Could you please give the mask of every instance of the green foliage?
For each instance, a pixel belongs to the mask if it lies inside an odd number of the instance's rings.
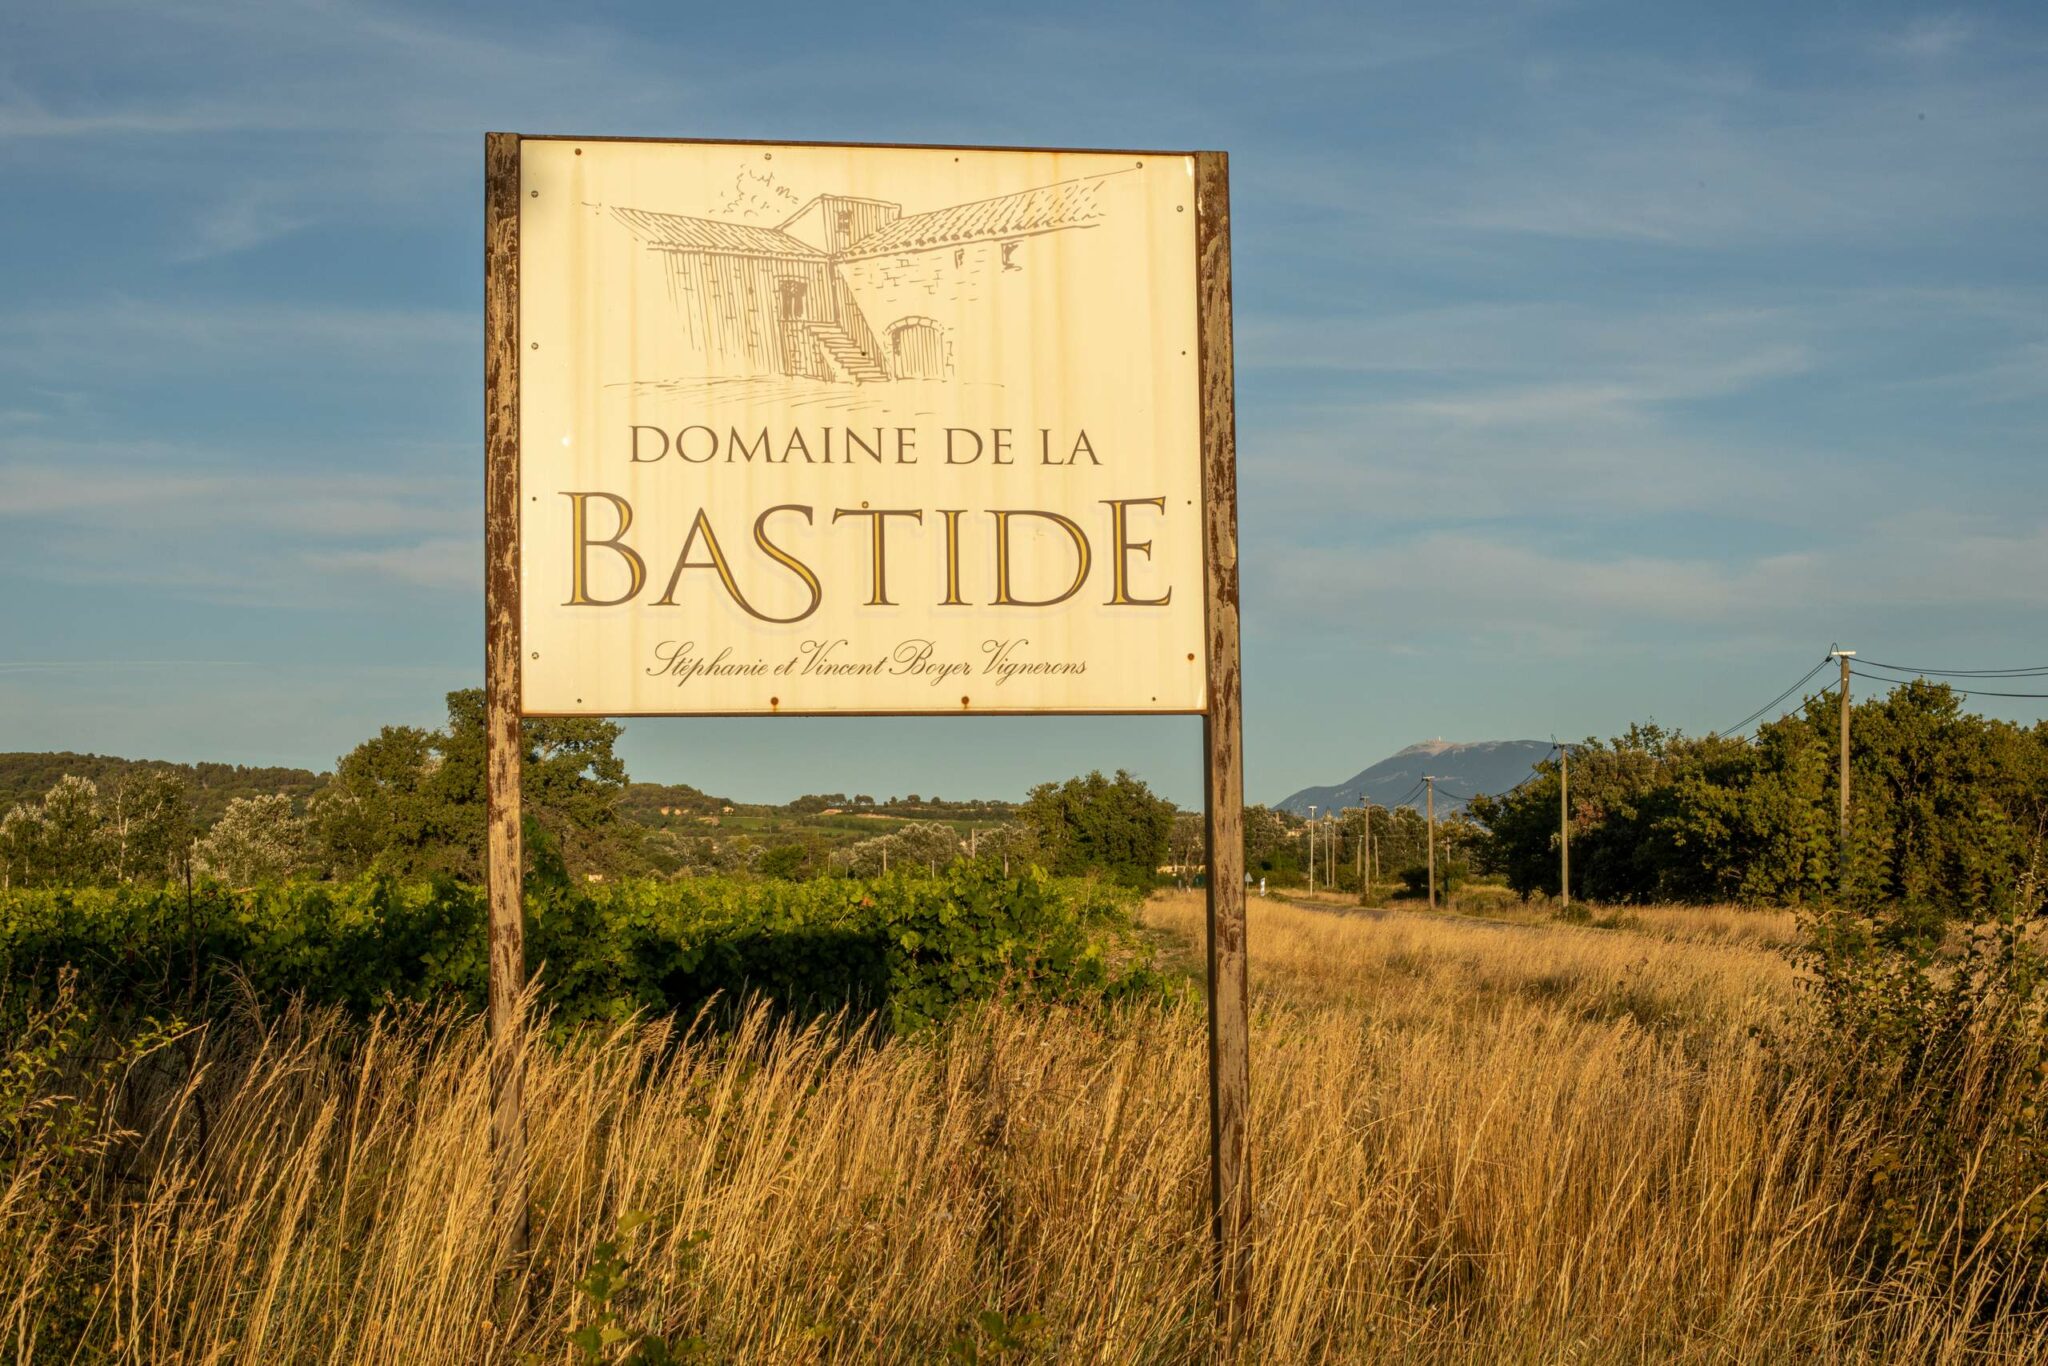
[[[1042,1358],[1047,1350],[1047,1328],[1042,1315],[1027,1311],[1008,1316],[998,1310],[986,1310],[976,1315],[949,1344],[947,1359],[962,1366],[981,1366],[986,1363]]]
[[[182,834],[196,834],[211,826],[234,798],[285,793],[301,803],[322,788],[326,776],[298,768],[256,767],[207,762],[183,764],[69,752],[0,753],[0,811],[35,801],[64,776],[76,776],[94,783],[102,794],[112,793],[149,776],[169,781],[185,794],[191,826]]]
[[[836,869],[857,876],[875,876],[892,869],[907,870],[922,868],[931,872],[951,865],[965,855],[965,849],[954,828],[941,822],[913,821],[888,834],[862,840],[832,855],[831,864]]]
[[[0,826],[0,837],[8,872],[25,884],[69,882],[95,884],[106,881],[110,859],[96,784],[87,779],[68,775],[59,779],[35,806],[16,806]]]
[[[1466,884],[1471,874],[1470,866],[1461,860],[1439,857],[1435,870],[1436,893],[1440,900]],[[1430,876],[1427,862],[1403,866],[1396,872],[1406,894],[1415,897],[1428,896]]]
[[[186,869],[193,832],[193,817],[189,782],[175,770],[151,766],[131,771],[116,778],[103,804],[113,856],[112,874],[116,881],[154,882],[178,879]]]
[[[735,802],[709,794],[687,784],[663,784],[643,782],[628,782],[622,795],[620,810],[623,815],[644,825],[657,826],[674,820],[717,815],[735,808]],[[798,809],[796,803],[791,803],[791,810]]]
[[[808,853],[803,846],[796,844],[785,844],[766,850],[756,864],[757,871],[763,876],[789,880],[800,880],[810,873]]]
[[[2028,1292],[2048,1255],[2048,1132],[2039,1110],[2048,1094],[2048,972],[2026,917],[2009,910],[1989,915],[1959,931],[1912,903],[1898,903],[1872,914],[1834,908],[1812,914],[1802,964],[1818,1008],[1816,1050],[1844,1123],[1867,1123],[1881,1136],[1860,1194],[1867,1207],[1866,1238],[1874,1255],[1886,1263],[1927,1262],[1946,1246],[1968,1248],[1972,1259]]]
[[[289,796],[277,795],[235,799],[207,836],[195,848],[197,867],[213,876],[238,885],[277,881],[304,871],[307,854],[306,822],[293,813]]]
[[[585,1275],[575,1283],[588,1308],[579,1325],[567,1334],[568,1343],[587,1366],[662,1366],[709,1357],[710,1347],[702,1338],[692,1335],[664,1335],[632,1326],[630,1315],[644,1310],[650,1287],[643,1267],[625,1248],[654,1217],[643,1211],[628,1211],[618,1218],[615,1238],[597,1243]],[[709,1236],[701,1231],[688,1236],[666,1270],[670,1280],[693,1272],[701,1259],[699,1247]]]
[[[1592,739],[1572,749],[1570,779],[1573,892],[1597,901],[1738,901],[1787,905],[1909,903],[1969,919],[2005,905],[2040,906],[2048,869],[2048,724],[2025,728],[1964,713],[1947,686],[1914,681],[1852,708],[1852,826],[1845,859],[1837,813],[1838,712],[1832,699],[1815,698],[1800,712],[1764,726],[1753,740],[1686,737],[1648,724],[1605,743]],[[1517,791],[1474,801],[1473,814],[1487,827],[1480,863],[1523,894],[1558,892],[1559,773],[1551,760]]]
[[[891,1027],[907,1031],[943,1018],[958,1005],[1007,988],[1059,999],[1128,992],[1152,981],[1131,931],[1129,896],[1102,882],[1055,879],[1031,867],[1007,878],[988,862],[958,864],[932,878],[920,868],[870,880],[832,878],[800,883],[728,878],[598,884],[575,882],[552,859],[528,881],[526,949],[558,1025],[623,1017],[637,1010],[693,1012],[712,1002],[758,992],[795,1011],[877,1011]],[[390,1000],[461,999],[480,1009],[486,981],[485,906],[481,890],[449,880],[405,881],[373,875],[345,883],[296,882],[237,891],[210,884],[186,891],[129,887],[0,893],[0,976],[45,991],[74,969],[84,993],[138,1004],[230,1003],[244,989],[272,998],[296,994],[366,1012]]]
[[[1044,864],[1044,855],[1038,846],[1036,833],[1030,825],[1022,821],[1008,821],[995,826],[978,828],[969,844],[974,855],[1006,870],[1032,863]]]
[[[181,872],[191,836],[190,812],[183,780],[170,770],[140,766],[121,771],[104,786],[79,775],[61,775],[38,801],[15,804],[0,821],[0,885],[92,885],[131,880],[161,882]]]
[[[9,1226],[15,1237],[0,1245],[0,1274],[15,1284],[36,1275],[52,1282],[39,1321],[32,1327],[53,1347],[74,1345],[85,1331],[111,1271],[112,1250],[93,1242],[95,1197],[104,1198],[100,1170],[107,1151],[131,1136],[115,1126],[107,1104],[122,1092],[120,1079],[139,1061],[174,1037],[178,1029],[149,1022],[111,1034],[96,1028],[93,1014],[76,989],[76,974],[65,970],[37,1000],[12,983],[0,1001],[0,1191],[10,1203]],[[70,1254],[30,1269],[50,1240],[62,1240]],[[25,1360],[37,1358],[32,1339],[26,1345]]]
[[[486,814],[484,698],[480,688],[447,694],[448,724],[432,733],[411,727],[387,727],[340,760],[335,777],[313,810],[324,860],[340,876],[374,871],[409,877],[444,875],[478,881],[483,875]],[[529,718],[521,724],[524,747],[521,777],[523,807],[557,843],[568,866],[577,873],[615,871],[632,846],[637,829],[619,815],[627,773],[613,749],[622,730],[616,723],[594,718]]]
[[[1045,783],[1033,788],[1019,814],[1032,828],[1050,870],[1073,876],[1098,871],[1136,888],[1152,886],[1168,856],[1168,843],[1175,813],[1174,804],[1154,795],[1146,784],[1121,769],[1109,780],[1098,771],[1060,783]]]
[[[1243,814],[1243,831],[1245,867],[1253,877],[1266,877],[1278,883],[1298,881],[1301,877],[1300,864],[1286,818],[1265,804],[1246,807]]]

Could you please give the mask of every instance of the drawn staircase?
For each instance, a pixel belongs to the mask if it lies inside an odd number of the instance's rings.
[[[850,380],[857,383],[888,381],[892,375],[881,359],[866,352],[836,323],[815,322],[810,325],[811,335],[821,344],[834,366]]]

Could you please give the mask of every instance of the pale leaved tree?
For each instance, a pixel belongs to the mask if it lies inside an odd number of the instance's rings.
[[[0,821],[0,889],[26,885],[33,881],[40,861],[42,825],[40,807],[17,803]]]
[[[237,886],[281,880],[308,868],[308,823],[294,814],[290,797],[279,795],[234,799],[194,852],[199,869]]]
[[[41,804],[39,841],[36,880],[62,885],[92,885],[111,880],[115,873],[112,842],[109,837],[97,785],[82,777],[67,774],[49,789]]]

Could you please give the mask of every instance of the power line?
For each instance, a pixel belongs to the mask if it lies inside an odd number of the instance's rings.
[[[1512,797],[1544,775],[1536,764],[1532,764],[1530,774],[1509,789],[1499,795],[1502,800]],[[1566,748],[1553,738],[1549,751],[1540,763],[1547,762]]]
[[[1736,724],[1710,733],[1714,735],[1729,736],[1740,734],[1803,687],[1814,677],[1829,666],[1831,659],[1824,656],[1817,664],[1798,680]]]
[[[1973,696],[2030,699],[2048,699],[2048,693],[2027,693],[1954,688],[1950,689],[1961,696],[1968,697]],[[1868,674],[1852,668],[1851,675],[1868,680],[1887,683],[1897,683],[1898,680],[1879,675]]]
[[[2001,678],[2018,677],[2035,677],[2048,675],[2048,666],[2032,666],[1998,669],[1943,669],[1887,664],[1876,661],[1859,659],[1859,664],[1884,670],[1919,676]]]

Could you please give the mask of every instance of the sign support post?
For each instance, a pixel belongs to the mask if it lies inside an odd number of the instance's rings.
[[[486,139],[485,423],[486,435],[486,748],[488,951],[488,1006],[493,1076],[492,1148],[501,1214],[510,1215],[512,1252],[525,1251],[528,1225],[521,1016],[526,978],[523,942],[521,788],[521,629],[518,559],[520,546],[518,241],[520,177],[519,135],[493,132]]]
[[[1249,1321],[1252,1202],[1249,1151],[1248,985],[1242,819],[1243,777],[1229,195],[1227,153],[1198,151],[1195,155],[1202,465],[1205,518],[1207,679],[1203,734],[1208,863],[1207,908],[1212,1209],[1211,1220],[1218,1316],[1227,1337],[1234,1338]]]

